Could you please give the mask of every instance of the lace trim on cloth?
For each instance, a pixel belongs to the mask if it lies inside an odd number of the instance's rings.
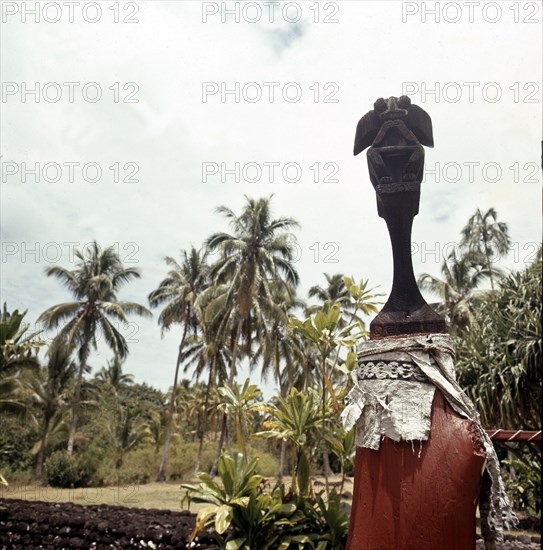
[[[382,435],[396,441],[427,440],[430,434],[431,422],[431,410],[435,389],[419,366],[405,353],[381,353],[378,359],[360,361],[353,377],[357,382],[345,400],[347,405],[343,415],[343,421],[347,430],[356,423],[356,446],[379,450]]]
[[[481,436],[487,457],[484,469],[479,504],[481,519],[481,533],[485,541],[503,542],[503,528],[514,528],[518,523],[505,491],[494,446],[482,426],[475,406],[456,382],[454,366],[454,349],[450,336],[442,334],[433,334],[425,336],[364,341],[359,344],[358,368],[352,372],[353,387],[346,398],[346,406],[341,416],[344,427],[348,430],[356,425],[356,446],[378,450],[382,436],[398,441],[424,441],[428,439],[431,426],[431,407],[436,387],[441,391],[453,409],[462,416],[474,421]]]
[[[382,360],[373,362],[375,361],[360,362],[358,366],[358,380],[382,379],[403,380],[414,380],[422,382],[427,382],[428,380],[426,376],[415,362],[411,362],[390,360],[387,361]]]

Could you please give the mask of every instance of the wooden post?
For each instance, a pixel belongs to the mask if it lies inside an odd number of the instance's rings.
[[[481,475],[486,455],[480,438],[473,422],[459,416],[451,407],[440,392],[436,390],[432,407],[430,439],[422,442],[396,442],[384,437],[378,451],[359,447],[356,454],[354,488],[347,550],[471,550],[475,548],[476,524],[476,510],[481,482]]]
[[[370,179],[376,192],[378,215],[386,220],[393,252],[394,272],[391,294],[378,316],[370,323],[371,340],[396,340],[400,344],[395,351],[405,358],[399,369],[394,357],[372,353],[370,362],[360,363],[356,381],[361,383],[352,397],[359,402],[351,407],[351,415],[365,414],[363,428],[375,434],[370,444],[357,447],[353,498],[347,550],[474,550],[476,511],[488,447],[483,447],[483,434],[475,422],[459,415],[436,387],[435,394],[424,376],[412,376],[408,383],[398,382],[409,368],[416,373],[417,362],[411,367],[409,354],[402,353],[406,337],[448,333],[445,320],[424,301],[415,280],[410,249],[412,221],[418,213],[424,166],[424,146],[433,147],[433,133],[430,116],[406,96],[378,99],[371,110],[357,124],[354,155],[369,147],[367,156]],[[394,400],[402,406],[422,406],[425,417],[417,424],[416,412],[409,417],[410,428],[402,431],[400,415],[392,410]],[[449,389],[456,383],[448,379]],[[408,403],[410,398],[421,403]]]

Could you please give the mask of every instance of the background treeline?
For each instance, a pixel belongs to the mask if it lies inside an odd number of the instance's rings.
[[[42,480],[58,487],[191,479],[201,470],[215,475],[219,466],[249,468],[251,475],[277,476],[292,475],[295,494],[312,495],[311,475],[323,473],[328,494],[330,473],[344,474],[352,468],[355,435],[343,431],[338,417],[349,382],[348,372],[356,366],[355,341],[367,337],[366,323],[379,310],[381,295],[367,281],[328,273],[320,286],[311,286],[307,302],[295,293],[300,281],[294,264],[296,220],[272,216],[270,198],[249,199],[239,214],[223,206],[216,211],[229,222],[229,232],[214,232],[198,249],[192,248],[165,260],[169,271],[162,283],[139,303],[123,301],[120,291],[141,275],[137,269],[124,266],[114,248],[95,245],[78,254],[72,267],[49,266],[45,273],[65,286],[67,301],[50,307],[36,320],[59,335],[48,343],[25,322],[25,312],[12,311],[4,304],[0,327],[0,471],[8,481]],[[541,392],[541,248],[534,262],[516,271],[504,271],[496,259],[506,257],[511,245],[507,227],[492,208],[485,212],[477,210],[462,229],[459,247],[443,259],[440,278],[422,273],[418,285],[435,297],[434,307],[446,317],[457,346],[456,366],[460,383],[477,405],[486,428],[540,429]],[[173,384],[167,393],[135,382],[125,368],[130,347],[115,325],[136,316],[148,316],[157,309],[159,329],[179,334],[179,349],[171,364]],[[499,447],[509,493],[517,508],[539,514],[540,450],[533,444]],[[280,389],[267,403],[257,385],[235,378],[241,365],[249,366]],[[93,353],[100,333],[111,352],[111,359],[92,376]],[[239,458],[221,458],[222,448],[239,452]]]

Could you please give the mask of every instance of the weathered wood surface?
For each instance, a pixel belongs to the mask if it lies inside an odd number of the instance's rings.
[[[481,482],[481,474],[486,455],[478,432],[473,422],[460,417],[450,406],[437,389],[432,406],[432,424],[430,438],[424,442],[397,442],[384,438],[378,451],[362,448],[357,448],[351,520],[347,550],[475,550],[476,520],[476,509]]]

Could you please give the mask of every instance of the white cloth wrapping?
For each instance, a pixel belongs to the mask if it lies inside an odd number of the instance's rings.
[[[412,361],[409,355],[403,352],[388,352],[364,357],[364,361],[352,375],[355,384],[347,399],[348,403],[342,415],[344,427],[348,430],[356,423],[356,446],[379,450],[382,435],[396,441],[427,440],[430,432],[430,419],[432,403],[436,387],[427,381],[415,380],[411,377],[402,377],[405,371],[413,371],[408,367]],[[385,377],[387,370],[395,371],[396,378]],[[397,376],[398,366],[403,367],[401,375]],[[363,375],[373,377],[361,379]]]
[[[358,367],[352,374],[353,386],[346,399],[346,407],[342,414],[342,423],[347,430],[356,425],[356,446],[378,450],[382,436],[397,441],[427,441],[431,427],[431,408],[436,386],[441,391],[454,410],[459,414],[475,422],[480,433],[487,455],[479,504],[481,519],[481,534],[486,541],[503,541],[503,527],[510,528],[517,524],[517,518],[512,510],[501,479],[498,460],[492,443],[481,425],[479,417],[474,405],[456,382],[454,366],[454,348],[449,336],[442,334],[364,341],[359,344]]]

